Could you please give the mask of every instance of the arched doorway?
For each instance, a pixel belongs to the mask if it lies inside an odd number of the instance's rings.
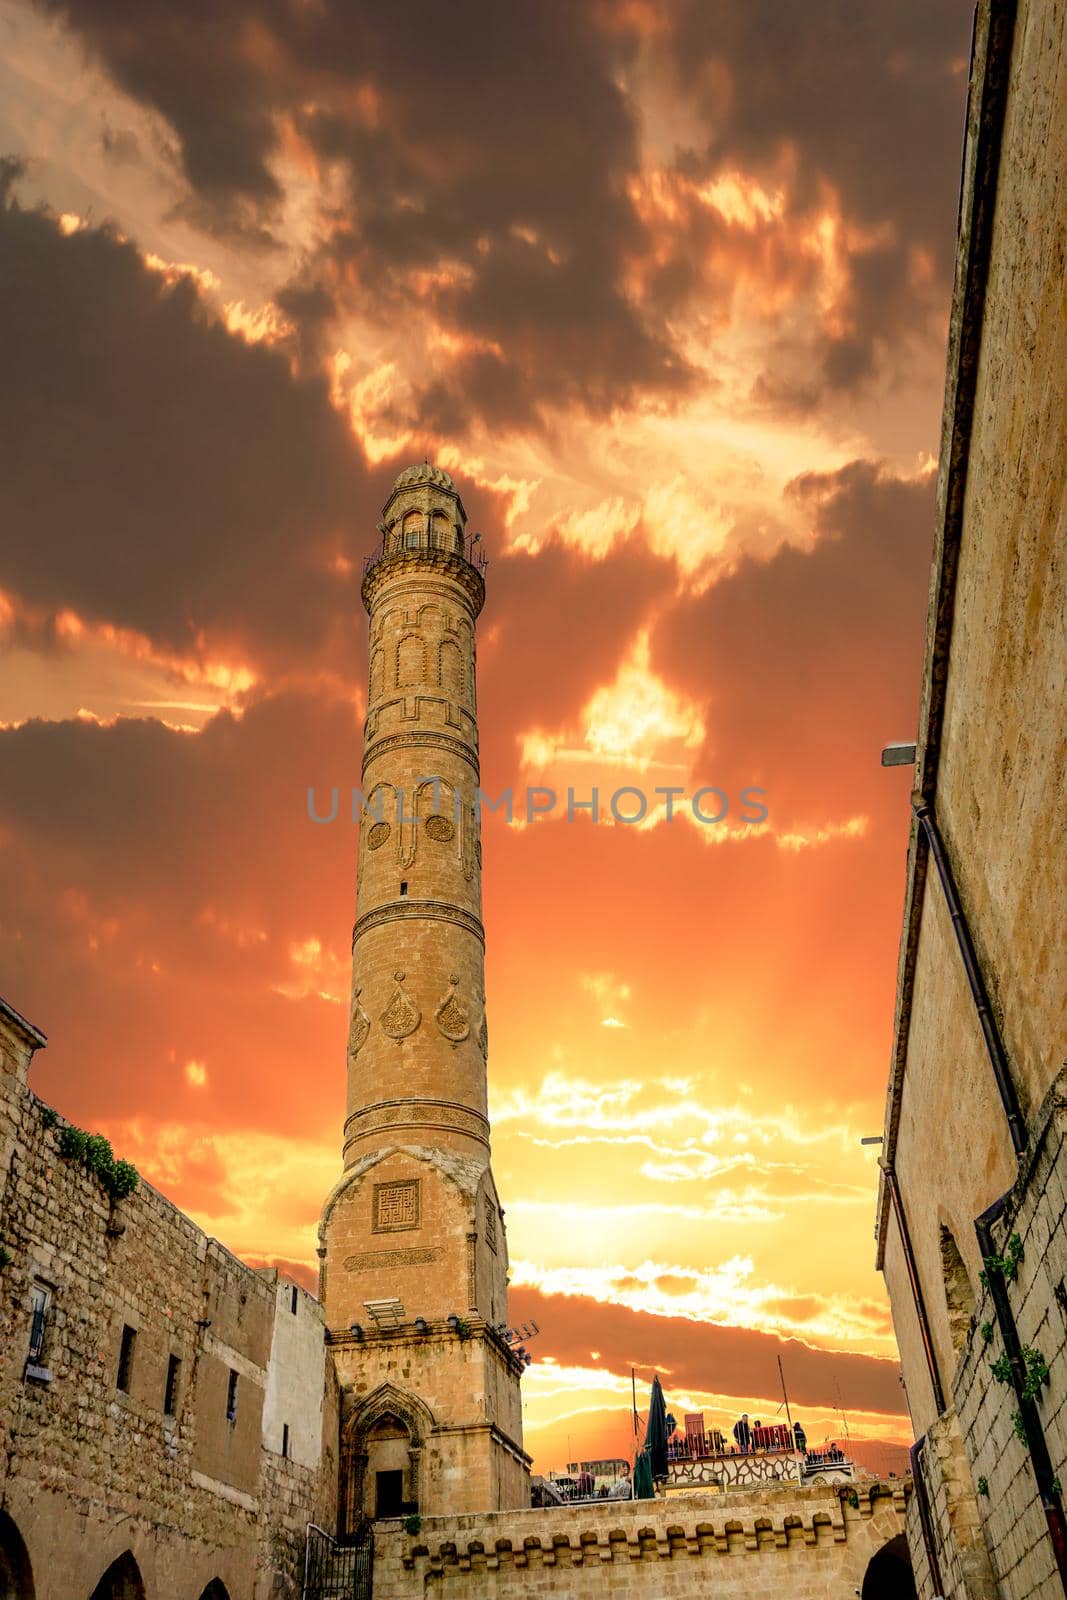
[[[221,1580],[216,1578],[211,1581],[204,1589],[198,1600],[229,1600],[228,1592]]]
[[[126,1551],[111,1564],[101,1578],[92,1593],[91,1600],[146,1600],[144,1584],[136,1561],[130,1551]]]
[[[374,1518],[383,1518],[405,1516],[417,1510],[417,1488],[411,1455],[411,1435],[407,1424],[398,1416],[386,1412],[376,1420],[366,1434],[366,1488],[370,1503],[365,1507]]]
[[[29,1557],[24,1543],[14,1522],[8,1514],[0,1511],[0,1600],[34,1600],[35,1593]]]
[[[918,1600],[906,1537],[900,1533],[884,1545],[870,1561],[864,1579],[860,1600]]]
[[[352,1538],[367,1519],[406,1516],[419,1511],[422,1453],[425,1440],[435,1427],[434,1415],[418,1397],[387,1382],[351,1410],[343,1423],[341,1458],[342,1469],[340,1535]]]

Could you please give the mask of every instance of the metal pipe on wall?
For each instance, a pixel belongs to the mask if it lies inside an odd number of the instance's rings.
[[[899,1231],[908,1279],[919,1324],[921,1339],[927,1362],[937,1414],[941,1415],[946,1410],[946,1402],[932,1339],[929,1322],[906,1217],[894,1167],[881,1160],[880,1165],[886,1181]]]

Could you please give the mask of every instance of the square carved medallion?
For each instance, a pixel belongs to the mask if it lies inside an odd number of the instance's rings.
[[[373,1232],[392,1232],[419,1229],[421,1220],[420,1179],[415,1179],[373,1184]]]

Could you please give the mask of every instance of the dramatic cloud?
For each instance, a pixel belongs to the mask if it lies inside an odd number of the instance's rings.
[[[483,786],[516,802],[483,823],[494,1155],[513,1266],[512,1318],[542,1322],[526,1419],[542,1465],[557,1465],[573,1434],[626,1453],[629,1367],[664,1372],[672,1398],[727,1421],[735,1408],[775,1404],[777,1354],[818,1438],[838,1433],[838,1392],[873,1450],[904,1436],[890,1325],[870,1254],[876,1166],[858,1139],[879,1126],[889,1043],[910,774],[879,769],[880,746],[914,732],[969,22],[960,0],[882,12],[845,6],[595,0],[510,7],[239,0],[223,8],[91,0],[10,1],[0,82],[0,291],[5,470],[0,483],[0,851],[6,889],[0,944],[7,997],[51,1035],[32,1077],[44,1099],[97,1128],[232,1249],[311,1270],[317,1208],[339,1165],[355,844],[348,799],[358,774],[366,656],[359,579],[391,481],[409,461],[432,457],[453,472],[490,558],[478,644]],[[613,817],[608,799],[622,787],[651,797],[633,826]],[[721,823],[701,822],[687,798],[714,785],[728,802]],[[551,816],[523,815],[528,784],[556,790]],[[309,821],[308,787],[326,810],[337,786],[339,820]],[[741,790],[759,788],[767,815],[745,818]]]

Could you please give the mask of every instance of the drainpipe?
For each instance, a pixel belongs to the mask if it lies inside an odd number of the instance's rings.
[[[1028,1138],[1011,1072],[971,936],[952,869],[931,801],[915,796],[912,803],[915,814],[922,827],[941,882],[963,963],[972,998],[982,1031],[1016,1156],[1021,1156],[1026,1149]]]
[[[912,1243],[895,1169],[883,1160],[879,1164],[885,1178],[898,1226],[907,1273],[932,1387],[936,1411],[939,1416],[945,1412],[946,1404]]]
[[[1067,1596],[1067,1521],[1036,1402],[1024,1394],[1025,1368],[1018,1331],[1003,1274],[987,1267],[986,1279],[998,1325],[1011,1368],[1013,1385],[1025,1435],[1025,1440],[1047,1525],[1062,1588]],[[1008,1196],[1004,1195],[976,1220],[975,1227],[981,1253],[985,1262],[998,1254],[992,1235],[992,1225],[1004,1213]]]
[[[924,1440],[912,1444],[909,1453],[912,1481],[915,1489],[923,1541],[934,1592],[934,1600],[942,1600],[943,1592],[941,1572],[934,1539],[932,1518],[921,1461]]]

